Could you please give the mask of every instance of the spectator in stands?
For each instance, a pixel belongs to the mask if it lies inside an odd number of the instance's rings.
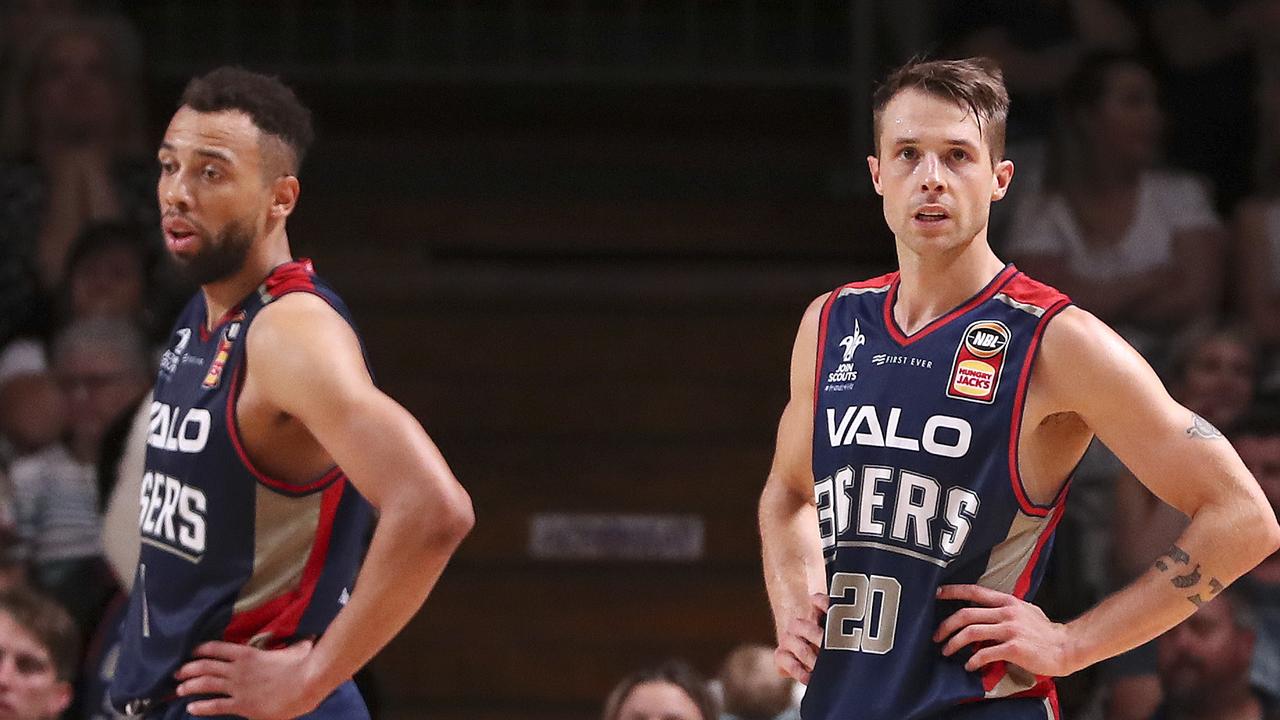
[[[35,581],[62,602],[85,627],[110,591],[109,575],[101,564],[96,469],[105,430],[119,416],[131,408],[151,384],[150,364],[138,329],[122,320],[88,319],[71,324],[54,342],[54,372],[68,397],[69,427],[68,442],[19,459],[11,466],[19,533],[27,547]]]
[[[59,294],[56,326],[61,327],[76,319],[98,317],[117,318],[147,327],[158,327],[153,318],[167,316],[163,300],[155,301],[155,297],[165,295],[155,291],[152,281],[157,261],[144,230],[121,225],[94,225],[86,229],[71,249],[64,287]],[[0,352],[0,368],[15,367],[11,374],[0,370],[0,436],[8,440],[17,454],[33,451],[55,439],[62,418],[51,394],[34,395],[42,385],[51,385],[44,338],[25,337],[14,340]]]
[[[1280,710],[1274,700],[1251,685],[1249,670],[1256,637],[1253,612],[1246,599],[1232,587],[1205,603],[1187,620],[1170,630],[1158,639],[1158,661],[1160,681],[1165,700],[1150,720],[1226,720],[1237,718],[1272,720],[1280,717]]]
[[[762,645],[741,645],[729,653],[721,669],[718,679],[722,694],[723,720],[774,720],[793,709],[793,681],[778,674],[774,661],[772,648]]]
[[[704,679],[684,661],[670,660],[655,667],[633,673],[618,683],[608,695],[601,720],[718,720],[718,709]]]
[[[71,703],[71,686],[78,655],[76,628],[66,612],[49,599],[23,587],[0,591],[0,705],[5,717],[14,720],[54,720]]]
[[[14,376],[0,379],[0,436],[8,446],[0,450],[0,465],[6,465],[14,459],[37,451],[59,441],[63,434],[66,424],[64,396],[52,374],[46,370],[22,371]]]
[[[28,586],[26,565],[21,555],[19,542],[17,537],[11,529],[0,530],[0,593],[6,592],[14,588]]]
[[[1137,49],[1138,27],[1122,5],[1112,0],[1033,0],[1029,2],[1011,2],[1007,0],[981,0],[977,2],[940,6],[940,26],[957,35],[956,54],[961,57],[988,56],[1001,66],[1006,84],[1018,110],[1010,119],[1010,136],[1013,141],[1023,131],[1042,135],[1051,125],[1054,98],[1063,84],[1084,57],[1099,51],[1130,52]]]
[[[1250,94],[1260,73],[1274,72],[1276,32],[1280,32],[1279,4],[1273,0],[1150,0],[1144,3],[1145,21],[1159,59],[1164,96],[1170,112],[1170,147],[1178,149],[1171,161],[1211,180],[1223,210],[1230,210],[1248,190],[1250,164],[1256,150],[1251,132],[1253,109],[1250,105]]]
[[[1163,116],[1153,75],[1138,59],[1123,55],[1098,55],[1086,60],[1066,84],[1059,116],[1061,126],[1053,140],[1042,189],[1024,197],[1016,210],[1007,253],[1021,268],[1072,295],[1074,300],[1124,333],[1142,351],[1158,350],[1160,336],[1197,318],[1214,314],[1220,305],[1225,235],[1205,187],[1191,176],[1159,168]]]
[[[1280,306],[1280,72],[1262,82],[1258,90],[1258,121],[1259,133],[1255,193],[1238,205],[1235,220],[1236,238],[1234,278],[1232,285],[1238,294],[1237,302],[1245,314],[1257,338],[1273,356],[1280,347],[1280,324],[1274,310]],[[1269,389],[1280,389],[1280,365],[1274,358],[1266,363],[1268,369],[1264,383]]]
[[[19,58],[8,82],[0,144],[5,161],[0,166],[0,246],[10,249],[0,270],[4,289],[0,314],[13,324],[38,304],[37,300],[60,285],[71,243],[89,223],[128,220],[152,228],[158,223],[154,192],[155,170],[145,151],[137,43],[128,25],[119,19],[97,16],[66,19],[48,25]]]
[[[0,0],[0,78],[9,72],[15,56],[21,54],[20,49],[40,34],[44,26],[51,22],[72,15],[78,11],[77,4],[74,0]]]
[[[1259,652],[1255,653],[1252,675],[1255,683],[1268,689],[1273,695],[1280,697],[1280,552],[1266,560],[1238,582],[1237,587],[1249,600],[1258,618]],[[1238,429],[1233,441],[1243,461],[1259,482],[1275,511],[1280,512],[1280,403],[1272,398],[1258,403]]]

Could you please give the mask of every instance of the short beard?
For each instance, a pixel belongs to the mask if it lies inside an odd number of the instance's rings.
[[[244,266],[254,239],[254,233],[247,225],[238,221],[231,221],[215,236],[204,236],[204,249],[189,258],[174,256],[177,268],[186,281],[192,284],[203,286],[223,280],[239,272]]]

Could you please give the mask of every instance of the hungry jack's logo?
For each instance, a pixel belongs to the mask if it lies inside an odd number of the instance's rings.
[[[947,394],[951,398],[987,404],[993,404],[998,387],[1011,334],[1008,328],[1000,321],[987,320],[975,322],[968,326],[958,347],[948,383]]]
[[[202,383],[202,387],[208,389],[216,388],[220,382],[232,346],[238,335],[245,316],[245,312],[240,312],[228,323],[207,374]]]

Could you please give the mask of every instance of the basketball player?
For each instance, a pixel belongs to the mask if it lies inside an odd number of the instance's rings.
[[[1014,166],[1001,158],[1008,98],[999,72],[981,60],[912,63],[896,71],[874,97],[876,152],[867,162],[896,241],[899,271],[842,287],[813,301],[801,322],[792,355],[791,397],[780,422],[776,455],[760,504],[765,573],[778,636],[777,665],[808,687],[802,707],[804,720],[954,718],[1015,720],[1058,717],[1053,677],[1069,674],[1148,640],[1181,621],[1280,545],[1280,529],[1266,499],[1229,444],[1214,427],[1173,401],[1144,360],[1110,329],[1059,293],[998,260],[986,240],[990,203],[1005,196]],[[1062,516],[1068,476],[1096,433],[1155,494],[1192,517],[1189,528],[1143,577],[1068,624],[1053,623],[1027,600],[1041,580],[1054,528]]]
[[[473,521],[469,499],[416,419],[373,385],[347,309],[306,260],[292,259],[285,225],[299,198],[298,169],[311,136],[309,113],[279,81],[239,69],[221,68],[189,83],[159,149],[158,197],[168,252],[201,289],[182,312],[163,357],[154,394],[140,512],[142,548],[122,633],[120,661],[109,693],[116,708],[153,719],[230,714],[255,719],[369,717],[350,679],[414,615]]]

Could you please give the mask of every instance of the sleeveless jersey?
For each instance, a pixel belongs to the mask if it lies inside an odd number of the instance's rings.
[[[246,371],[245,339],[257,314],[267,305],[290,292],[307,292],[321,297],[350,324],[350,313],[334,292],[315,275],[309,260],[298,260],[276,267],[260,287],[208,330],[204,296],[197,293],[182,313],[163,357],[154,394],[140,502],[141,550],[133,590],[122,628],[119,665],[110,690],[113,705],[136,712],[172,698],[176,684],[172,675],[203,641],[222,640],[271,648],[321,634],[346,602],[365,552],[375,514],[337,466],[306,485],[287,484],[262,472],[247,454],[237,428],[235,405]]]
[[[931,637],[943,620],[963,605],[935,600],[937,587],[946,584],[978,584],[1024,598],[1034,591],[1042,576],[1054,529],[1062,515],[1066,488],[1050,506],[1029,502],[1018,475],[1017,452],[1022,410],[1039,341],[1050,319],[1070,303],[1066,296],[1007,265],[978,295],[908,337],[897,327],[892,311],[900,280],[897,273],[837,288],[825,303],[819,327],[813,456],[816,504],[830,599],[823,642],[802,707],[803,720],[906,720],[951,717],[963,703],[981,703],[993,712],[973,717],[1056,718],[1056,695],[1052,681],[1000,662],[977,674],[964,670],[968,649],[947,659]],[[1032,707],[1032,713],[1009,714],[1014,707]],[[1015,696],[1043,701],[996,701]]]

